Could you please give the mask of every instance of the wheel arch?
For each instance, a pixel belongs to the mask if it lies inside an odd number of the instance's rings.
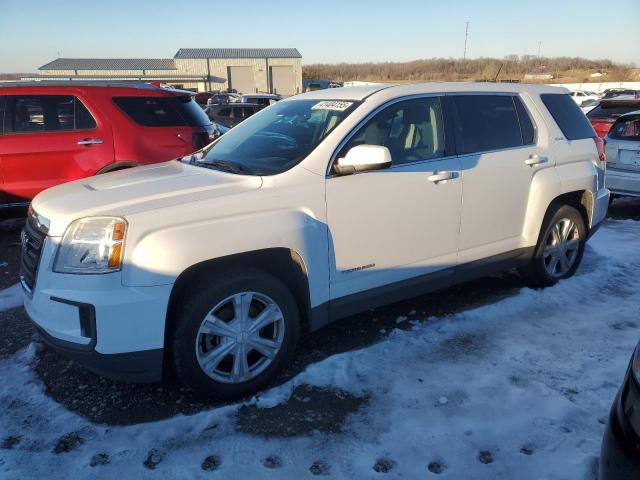
[[[297,251],[282,247],[277,247],[234,254],[197,263],[189,267],[178,276],[173,286],[169,299],[165,325],[165,348],[173,330],[176,313],[180,305],[180,301],[194,283],[215,275],[222,275],[226,271],[242,269],[258,269],[270,274],[282,281],[291,291],[298,305],[302,331],[309,331],[311,324],[311,314],[308,272],[306,265],[302,257]]]
[[[567,205],[576,209],[581,215],[584,221],[586,230],[588,236],[590,228],[590,212],[592,212],[593,202],[593,195],[587,190],[578,190],[570,192],[562,193],[553,198],[548,204],[544,214],[539,222],[536,245],[538,245],[543,234],[543,227],[550,216],[554,212],[556,207],[563,205]]]
[[[590,229],[594,201],[593,198],[593,194],[587,190],[578,190],[570,192],[563,193],[552,200],[547,209],[547,214],[553,205],[559,205],[557,204],[567,205],[572,207],[579,211],[583,218],[587,232],[588,233]]]

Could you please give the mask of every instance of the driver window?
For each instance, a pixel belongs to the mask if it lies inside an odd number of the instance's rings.
[[[378,113],[361,128],[342,150],[339,157],[344,157],[348,150],[358,145],[377,145],[387,147],[391,154],[393,165],[429,160],[443,157],[445,153],[444,128],[440,97],[431,97],[395,103]]]

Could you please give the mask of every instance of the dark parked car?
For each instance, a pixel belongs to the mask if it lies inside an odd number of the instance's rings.
[[[246,103],[230,103],[230,104],[208,105],[205,111],[211,121],[229,128],[233,127],[263,108],[265,107],[262,105]]]
[[[611,88],[613,89],[608,89],[603,92],[602,98],[605,99],[613,98],[620,95],[640,95],[640,90],[629,89],[619,88]]]
[[[610,413],[609,420],[603,439],[599,470],[600,480],[640,480],[640,344],[634,354],[628,368],[624,383],[614,402]]]

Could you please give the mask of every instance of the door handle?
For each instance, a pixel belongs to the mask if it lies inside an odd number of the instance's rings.
[[[101,139],[83,139],[85,140],[80,140],[76,143],[79,145],[94,145],[103,144],[103,140]]]
[[[526,161],[525,159],[525,164],[529,166],[532,166],[541,164],[549,162],[548,157],[535,154],[532,154]]]
[[[458,172],[452,171],[446,171],[442,172],[435,172],[426,179],[429,181],[437,184],[439,182],[454,179],[458,177]]]

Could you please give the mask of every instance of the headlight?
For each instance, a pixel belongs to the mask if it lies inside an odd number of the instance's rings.
[[[640,383],[640,344],[639,344],[636,349],[632,360],[632,372],[639,385]]]
[[[59,273],[90,274],[107,273],[120,270],[122,262],[124,243],[127,225],[124,219],[116,217],[89,217],[75,220],[67,229],[59,246],[53,270]]]

